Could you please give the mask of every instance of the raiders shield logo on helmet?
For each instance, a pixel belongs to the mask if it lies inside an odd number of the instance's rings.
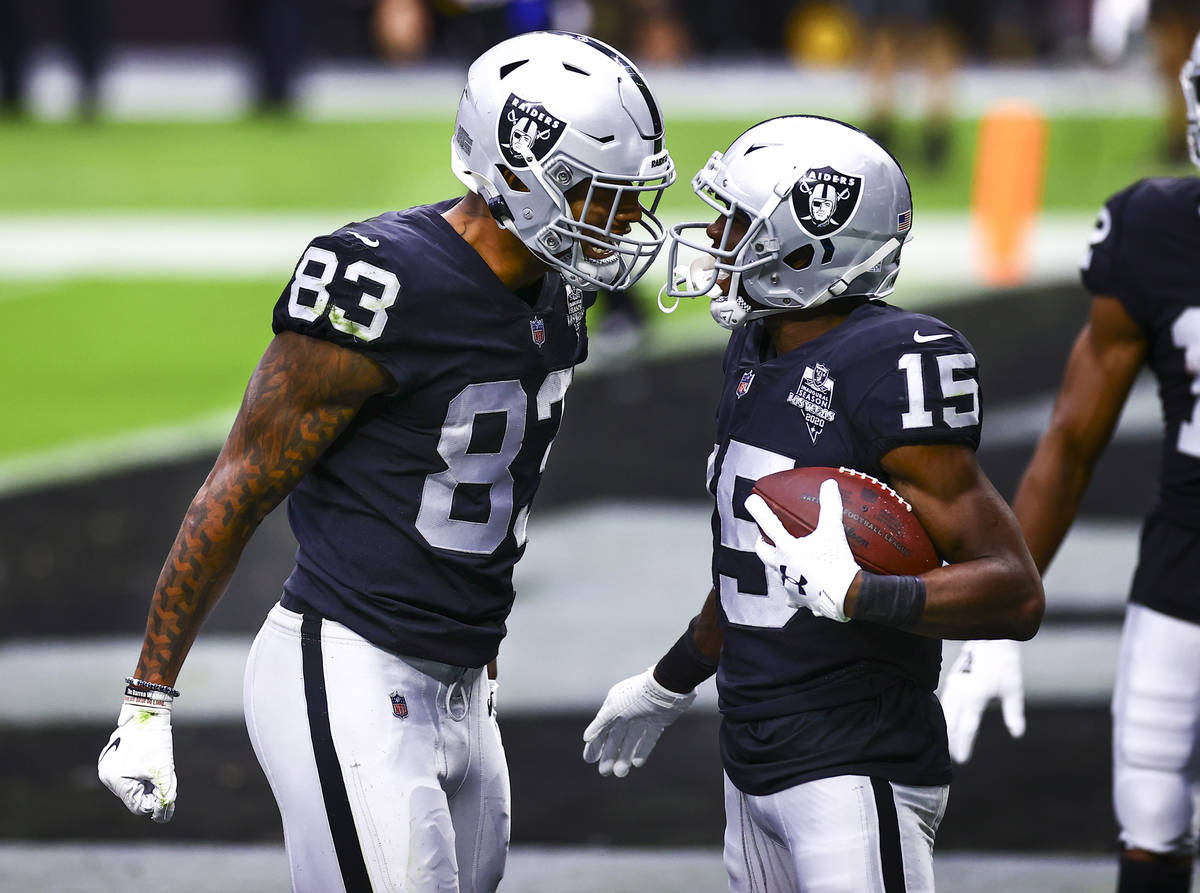
[[[839,232],[853,216],[858,206],[862,191],[862,177],[844,174],[829,166],[811,168],[796,182],[791,194],[792,207],[801,230],[815,238],[824,238]]]
[[[539,103],[523,99],[511,93],[498,120],[498,141],[503,156],[512,169],[524,169],[528,167],[528,157],[541,161],[557,144],[565,130],[566,122],[552,115]]]

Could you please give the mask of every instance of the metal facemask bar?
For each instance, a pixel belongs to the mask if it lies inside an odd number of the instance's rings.
[[[715,181],[723,166],[723,153],[717,150],[693,180],[691,186],[696,195],[726,220],[719,244],[715,246],[707,236],[708,222],[693,221],[677,224],[671,228],[668,261],[670,272],[667,284],[660,290],[658,304],[663,313],[673,313],[682,298],[715,298],[714,289],[717,278],[722,271],[730,275],[729,296],[737,296],[742,273],[779,260],[778,243],[770,218],[779,204],[789,193],[793,181],[783,179],[763,208],[751,208],[717,185]],[[728,244],[737,213],[743,213],[749,221],[746,233],[734,246]],[[750,244],[761,241],[766,246],[776,246],[753,261],[739,262],[739,258]],[[680,245],[700,253],[699,257],[687,266],[679,263]],[[705,241],[684,234],[692,230],[699,230]],[[676,299],[669,307],[663,301],[663,295]],[[712,259],[712,264],[701,263],[706,257]],[[782,195],[780,187],[787,183]]]
[[[1181,67],[1180,80],[1185,100],[1187,119],[1187,145],[1189,157],[1193,164],[1200,167],[1200,64],[1192,55]]]
[[[664,151],[664,170],[658,174],[621,176],[601,172],[572,158],[552,161],[549,173],[544,165],[530,154],[525,156],[528,169],[558,207],[560,213],[537,236],[537,253],[544,260],[560,270],[572,285],[619,291],[629,289],[649,268],[665,242],[665,227],[655,214],[663,193],[675,180],[674,163]],[[629,192],[638,193],[642,219],[630,223],[631,233],[619,234],[613,232],[621,200]],[[564,187],[571,188],[574,171],[587,175],[588,189],[579,221],[573,217]],[[587,223],[586,218],[599,189],[613,196],[604,227]],[[583,254],[585,244],[610,253],[610,259],[592,260]],[[639,196],[643,193],[653,193],[649,206]]]

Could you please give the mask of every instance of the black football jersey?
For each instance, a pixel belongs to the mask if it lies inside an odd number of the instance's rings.
[[[1200,529],[1200,311],[1200,177],[1143,179],[1110,198],[1101,210],[1082,269],[1083,284],[1092,294],[1116,297],[1144,332],[1149,346],[1147,362],[1157,379],[1165,426],[1158,497],[1152,516]]]
[[[856,307],[841,325],[781,356],[775,355],[761,320],[736,331],[728,344],[709,487],[715,498],[713,573],[724,640],[717,681],[723,718],[722,753],[730,780],[747,793],[764,794],[808,780],[842,774],[869,774],[908,784],[940,784],[949,780],[944,720],[935,695],[941,660],[941,641],[866,622],[838,623],[789,606],[778,575],[769,574],[753,550],[759,530],[743,504],[757,478],[800,466],[847,466],[887,481],[879,462],[892,448],[917,444],[961,444],[977,449],[983,419],[976,353],[963,336],[937,319],[872,301]]]
[[[389,372],[396,384],[392,392],[371,398],[288,498],[288,516],[299,545],[294,571],[285,583],[284,604],[335,620],[389,651],[469,667],[480,667],[496,655],[513,598],[512,569],[524,550],[528,514],[558,426],[574,366],[587,356],[586,309],[595,296],[565,285],[558,273],[547,273],[529,301],[509,290],[441,215],[453,200],[356,222],[310,242],[274,310],[273,329],[324,339],[369,356]]]

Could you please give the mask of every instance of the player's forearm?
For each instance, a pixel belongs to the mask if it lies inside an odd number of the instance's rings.
[[[1039,572],[1045,572],[1073,522],[1091,477],[1095,459],[1073,458],[1062,437],[1052,430],[1044,436],[1020,482],[1013,504],[1013,509]]]
[[[269,509],[265,503],[236,500],[229,487],[217,485],[210,479],[192,502],[162,569],[151,602],[142,650],[134,676],[141,680],[173,685],[188,652],[204,620],[224,592],[247,542]]]
[[[354,414],[350,408],[337,412],[318,410],[294,419],[285,417],[258,437],[250,436],[249,414],[244,407],[212,472],[191,503],[159,577],[149,611],[145,638],[135,677],[141,680],[173,684],[204,619],[221,597],[250,538],[266,515],[285,498]]]
[[[949,639],[1031,639],[1038,629],[1044,612],[1044,594],[1040,577],[1025,556],[1018,554],[1003,554],[980,558],[942,567],[923,575],[926,586],[926,601],[920,624],[907,629],[919,634]]]
[[[922,574],[915,583],[912,578],[870,577],[871,592],[864,594],[867,604],[859,605],[866,571],[858,573],[850,584],[842,610],[851,619],[895,625],[909,632],[938,638],[957,639],[1029,639],[1036,633],[1044,612],[1044,592],[1040,577],[1020,535],[1020,530],[1007,510],[987,513],[987,502],[977,503],[978,515],[991,520],[974,530],[974,540],[949,543],[945,553],[952,562]],[[919,622],[913,623],[909,618],[919,616]],[[881,606],[890,609],[880,615]]]

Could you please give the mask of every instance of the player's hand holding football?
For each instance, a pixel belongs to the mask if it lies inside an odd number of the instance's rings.
[[[755,546],[756,552],[768,569],[778,572],[783,579],[789,604],[797,608],[808,608],[814,615],[842,622],[849,620],[844,611],[844,603],[848,590],[860,569],[851,552],[842,522],[842,500],[837,482],[831,479],[823,482],[819,491],[819,518],[815,529],[809,535],[797,538],[791,535],[765,501],[755,493],[746,500],[745,506],[767,539],[760,537]]]
[[[1010,640],[966,641],[947,677],[940,697],[947,723],[950,755],[955,762],[964,763],[970,759],[981,717],[988,703],[995,697],[1000,700],[1005,724],[1013,738],[1024,735],[1025,727],[1023,682],[1018,643]]]
[[[157,823],[168,823],[174,814],[177,786],[174,766],[171,721],[172,696],[156,692],[130,694],[128,689],[126,699],[121,709],[116,728],[98,758],[98,775],[103,784],[125,803],[127,808],[136,815],[148,815]]]
[[[599,762],[600,775],[623,777],[628,774],[630,767],[642,767],[664,729],[689,707],[696,697],[696,692],[678,693],[665,688],[653,678],[653,668],[619,682],[610,689],[600,710],[584,732],[584,761],[591,763]]]

